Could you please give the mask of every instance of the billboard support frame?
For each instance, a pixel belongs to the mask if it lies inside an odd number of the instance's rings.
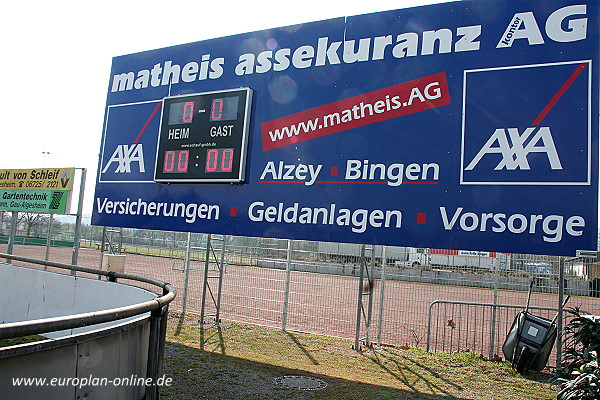
[[[83,206],[85,187],[85,183],[87,172],[87,168],[81,168],[81,177],[77,210],[75,227],[72,259],[71,263],[75,265],[77,264],[80,245],[81,234],[81,230],[83,211]],[[75,270],[70,273],[75,275]]]

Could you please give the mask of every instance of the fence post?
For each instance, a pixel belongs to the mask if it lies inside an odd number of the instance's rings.
[[[428,317],[427,332],[426,351],[429,352],[431,347],[430,348],[431,340],[431,330],[432,310],[434,305],[438,304],[439,300],[436,300],[431,303],[430,304],[428,308]],[[436,350],[437,348],[437,338],[436,340]]]
[[[377,340],[378,344],[378,347],[381,347],[381,343],[382,331],[383,320],[385,293],[386,272],[387,256],[387,246],[384,245],[382,250],[381,271],[381,284],[379,305],[378,326],[378,336]]]
[[[79,195],[76,218],[73,242],[73,249],[71,261],[71,264],[77,265],[80,245],[83,211],[83,206],[85,189],[86,173],[87,172],[86,168],[81,168],[81,179],[79,191]],[[72,271],[70,275],[76,275],[76,271]]]
[[[556,351],[556,367],[558,370],[561,366],[562,358],[562,337],[563,323],[564,289],[564,282],[565,276],[564,272],[565,266],[565,260],[564,256],[559,256],[559,270],[558,293],[558,305],[557,328]]]
[[[187,299],[189,279],[189,271],[190,267],[191,253],[192,233],[188,231],[186,249],[184,267],[184,280],[182,298],[182,314],[184,317],[186,312],[187,306]]]
[[[292,240],[288,239],[287,244],[287,250],[286,271],[284,289],[284,299],[282,321],[282,330],[286,332],[287,326],[287,316],[288,312],[289,296],[290,278],[291,270]]]
[[[11,225],[10,232],[8,240],[7,249],[7,254],[12,255],[13,251],[18,222],[18,212],[14,211],[12,212],[11,221]],[[8,259],[6,261],[7,264],[12,264],[12,260]]]
[[[208,276],[210,256],[211,244],[211,234],[208,234],[207,238],[206,249],[205,262],[205,266],[203,284],[203,288],[201,306],[201,311],[200,322],[203,326],[205,322],[204,319],[205,315],[206,297],[208,286]]]
[[[372,347],[371,338],[372,316],[373,304],[374,276],[376,257],[376,250],[375,246],[371,246],[371,268],[366,267],[365,269],[367,278],[368,288],[368,300],[367,319],[365,324],[367,329],[365,343],[367,347]],[[364,284],[363,289],[364,291]]]
[[[100,245],[100,256],[99,265],[98,269],[102,270],[103,262],[104,251],[107,238],[107,227],[103,225],[102,230],[102,237]],[[101,276],[98,276],[98,279],[101,279]]]
[[[47,238],[46,243],[45,256],[44,260],[47,261],[49,260],[50,249],[51,245],[52,229],[53,219],[53,215],[51,212],[49,215],[48,221]],[[45,266],[43,270],[47,270],[47,266]]]
[[[220,260],[219,277],[217,293],[216,311],[215,318],[216,323],[219,324],[220,322],[220,313],[221,299],[222,291],[223,277],[225,270],[225,255],[227,243],[228,236],[223,234],[222,239],[221,256]]]
[[[496,334],[496,328],[497,310],[496,306],[498,303],[498,280],[499,278],[498,263],[494,263],[495,267],[494,266],[493,302],[494,305],[492,309],[492,313],[490,338],[490,342],[489,359],[494,359],[494,353]]]
[[[363,311],[362,297],[363,291],[363,287],[365,268],[365,246],[363,243],[361,246],[360,260],[359,281],[357,308],[357,312],[356,325],[354,351],[360,351],[360,343],[361,321],[361,314]]]

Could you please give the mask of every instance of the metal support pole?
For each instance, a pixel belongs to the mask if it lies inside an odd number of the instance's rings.
[[[359,282],[358,293],[356,325],[354,351],[360,351],[360,342],[361,322],[361,318],[363,310],[362,298],[364,278],[365,268],[365,245],[362,243],[361,248],[360,265],[359,278]]]
[[[556,353],[556,367],[557,369],[561,368],[562,358],[562,341],[563,319],[564,298],[565,280],[565,260],[564,256],[559,256],[559,270],[558,293],[558,305],[557,328]]]
[[[123,246],[123,228],[121,227],[118,232],[119,238],[117,254],[122,254]]]
[[[366,267],[366,273],[368,282],[367,293],[363,291],[363,295],[368,295],[368,306],[366,322],[365,321],[366,329],[366,336],[365,343],[367,347],[371,347],[371,338],[372,316],[373,303],[374,281],[374,274],[376,258],[375,255],[375,249],[374,245],[371,249],[371,268]]]
[[[162,309],[160,325],[159,330],[160,339],[158,349],[158,373],[157,378],[160,378],[163,374],[164,355],[165,351],[166,343],[166,335],[168,319],[168,312],[169,304],[163,306]],[[167,291],[163,289],[163,294],[167,294]]]
[[[52,229],[53,219],[53,214],[49,214],[49,218],[47,234],[45,258],[46,261],[49,260],[49,256],[51,244]],[[45,267],[45,271],[47,269],[46,265]]]
[[[208,234],[207,239],[206,247],[205,266],[202,295],[201,308],[200,323],[203,324],[205,323],[204,319],[205,315],[206,300],[206,296],[208,287],[208,280],[209,266],[211,246],[211,234]]]
[[[225,270],[225,257],[227,241],[228,236],[224,235],[223,234],[222,245],[220,263],[218,283],[217,298],[215,320],[216,324],[220,324],[220,311],[222,288],[223,277]]]
[[[150,322],[147,367],[147,373],[146,377],[152,379],[153,383],[157,381],[155,380],[158,376],[158,348],[160,321],[160,308],[151,312]],[[152,400],[158,399],[157,387],[153,385],[147,385],[145,389],[145,399]]]
[[[7,248],[7,254],[8,254],[12,255],[17,228],[18,220],[18,212],[14,211],[12,213],[11,222],[11,226],[10,231]],[[7,264],[12,264],[12,260],[6,260]]]
[[[79,248],[80,248],[81,231],[81,227],[83,211],[84,193],[85,191],[86,169],[82,167],[81,172],[81,181],[79,194],[78,205],[75,227],[73,249],[71,265],[77,265]],[[71,275],[75,275],[75,271],[72,271]]]
[[[152,382],[156,383],[162,372],[162,365],[164,352],[168,306],[165,306],[151,311],[148,353],[146,378],[150,378]],[[159,387],[155,385],[147,385],[145,389],[145,399],[150,400],[157,400],[160,398]]]
[[[497,309],[495,305],[498,304],[498,281],[499,277],[498,270],[498,265],[496,262],[494,270],[494,281],[493,302],[494,306],[492,309],[492,314],[490,332],[490,340],[489,359],[494,359],[494,353],[496,334],[496,329]]]
[[[292,241],[288,239],[287,244],[287,250],[286,271],[284,287],[284,300],[282,322],[282,330],[286,332],[287,326],[287,320],[289,300],[290,274],[291,276],[291,265]]]
[[[186,249],[184,265],[184,281],[182,299],[182,315],[185,316],[187,307],[187,298],[189,279],[189,275],[191,255],[191,251],[192,233],[188,232]]]
[[[381,283],[379,304],[378,327],[377,344],[380,348],[382,344],[382,335],[383,317],[384,311],[385,291],[386,275],[387,253],[387,246],[383,246],[382,252],[381,271],[381,277],[380,279]]]
[[[106,226],[103,226],[102,229],[102,237],[100,245],[100,262],[99,269],[102,269],[103,263],[105,243],[106,237],[106,233],[107,229]],[[99,279],[101,278],[99,275]]]

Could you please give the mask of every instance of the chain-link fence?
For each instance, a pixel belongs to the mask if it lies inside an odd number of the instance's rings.
[[[486,252],[454,251],[345,244],[124,229],[84,226],[78,264],[101,268],[103,255],[112,252],[124,254],[126,259],[125,272],[153,277],[172,283],[179,293],[171,309],[198,315],[206,323],[214,322],[215,318],[247,322],[291,330],[338,336],[374,343],[426,347],[432,350],[459,351],[472,350],[490,358],[502,356],[501,347],[516,313],[525,307],[529,285],[533,278],[531,305],[533,314],[552,319],[559,307],[560,298],[570,295],[568,307],[576,307],[600,315],[600,265],[596,259],[568,258]],[[70,263],[71,249],[67,247],[51,247],[47,253],[44,245],[16,244],[14,254]],[[565,278],[562,285],[559,279],[561,267]],[[0,251],[6,251],[6,244],[0,244]]]

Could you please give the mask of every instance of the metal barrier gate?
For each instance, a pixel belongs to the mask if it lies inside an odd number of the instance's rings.
[[[426,350],[431,351],[460,352],[469,350],[479,353],[491,360],[500,360],[502,356],[502,345],[517,313],[522,310],[524,306],[500,304],[450,301],[439,300],[433,302],[429,305]],[[538,307],[530,307],[531,311],[547,319],[554,318],[551,314],[560,312],[558,308]],[[558,362],[558,344],[553,351],[550,360]]]

